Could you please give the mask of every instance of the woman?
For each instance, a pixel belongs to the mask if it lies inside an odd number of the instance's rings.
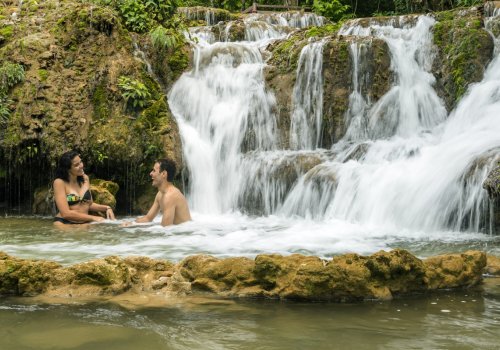
[[[55,203],[59,212],[54,218],[54,225],[78,224],[103,221],[104,217],[93,215],[89,215],[89,211],[96,212],[105,212],[108,219],[114,220],[115,218],[112,208],[110,206],[93,203],[90,188],[90,184],[88,176],[84,173],[82,161],[77,151],[70,151],[63,154],[60,158],[53,185]]]

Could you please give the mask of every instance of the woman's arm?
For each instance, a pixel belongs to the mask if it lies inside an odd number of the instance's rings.
[[[61,217],[68,220],[76,222],[81,222],[102,221],[103,217],[86,214],[80,213],[74,210],[70,209],[66,199],[65,185],[63,179],[56,179],[53,184],[54,194],[54,199],[57,207],[59,211]]]
[[[90,211],[97,212],[105,212],[106,214],[106,218],[111,220],[115,220],[115,216],[113,210],[110,206],[106,205],[98,204],[93,202],[90,206],[89,209]]]

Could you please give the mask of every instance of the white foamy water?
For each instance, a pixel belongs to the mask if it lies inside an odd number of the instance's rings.
[[[328,258],[334,255],[352,252],[363,254],[370,254],[382,249],[389,250],[396,247],[409,249],[413,254],[422,257],[449,252],[457,252],[472,249],[480,249],[492,254],[500,255],[500,240],[498,236],[490,236],[477,233],[459,233],[451,231],[433,232],[388,229],[383,227],[350,223],[343,220],[316,220],[293,217],[266,216],[252,217],[236,213],[228,213],[216,215],[194,213],[193,221],[176,226],[161,227],[159,217],[152,223],[123,228],[118,224],[131,218],[100,224],[93,224],[86,227],[62,231],[54,227],[51,219],[30,218],[4,218],[0,223],[0,241],[1,251],[20,258],[48,259],[67,264],[113,255],[122,256],[144,256],[179,261],[187,256],[197,254],[208,254],[218,257],[241,256],[252,258],[259,254],[267,254],[274,253],[286,255],[297,253]]]
[[[499,157],[500,143],[500,68],[498,56],[491,63],[482,82],[472,86],[456,108],[444,122],[444,108],[432,87],[433,77],[425,70],[433,62],[426,60],[431,49],[421,44],[427,41],[432,20],[422,16],[415,27],[403,29],[392,29],[376,26],[370,29],[355,27],[345,29],[345,33],[364,35],[375,33],[388,42],[392,55],[392,65],[399,78],[394,87],[368,112],[370,140],[363,142],[366,150],[360,159],[343,162],[349,149],[341,142],[336,149],[339,153],[337,160],[320,166],[327,168],[335,179],[329,183],[323,183],[319,186],[305,177],[294,189],[282,208],[281,215],[311,215],[323,220],[336,219],[388,228],[433,231],[450,229],[456,231],[466,230],[475,231],[485,230],[488,226],[485,217],[488,201],[486,192],[482,188],[482,183]],[[382,114],[389,119],[389,123],[372,124],[378,117],[381,106],[394,97],[396,89],[399,97],[387,105],[391,107]],[[312,209],[304,213],[305,208]]]
[[[432,37],[430,30],[435,22],[431,17],[421,16],[418,20],[416,25],[400,28],[389,26],[372,25],[371,27],[363,27],[358,25],[346,26],[340,30],[340,34],[347,35],[366,36],[371,35],[382,39],[388,44],[391,55],[391,69],[395,72],[397,80],[390,90],[371,108],[367,115],[368,119],[368,135],[374,139],[389,137],[394,135],[407,136],[426,130],[430,130],[446,118],[446,109],[432,86],[436,80],[430,72],[433,60]]]
[[[293,90],[292,101],[292,110],[290,132],[290,146],[292,149],[305,150],[317,149],[320,145],[323,110],[323,47],[327,41],[323,41],[308,43],[302,50],[299,59],[295,85]]]

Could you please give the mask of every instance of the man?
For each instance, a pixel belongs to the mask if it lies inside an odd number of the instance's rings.
[[[160,159],[155,162],[154,167],[150,174],[152,181],[152,185],[159,189],[152,206],[146,215],[135,220],[136,223],[140,223],[151,222],[160,211],[162,215],[161,226],[176,225],[191,220],[190,213],[186,199],[179,189],[174,186],[172,182],[176,172],[176,164],[170,159]]]

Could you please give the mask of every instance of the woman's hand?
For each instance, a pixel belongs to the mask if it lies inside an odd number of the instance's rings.
[[[114,213],[111,207],[108,207],[106,210],[106,218],[110,220],[116,220]]]
[[[97,222],[101,222],[105,220],[103,217],[99,216],[92,216],[93,220],[93,221]]]

